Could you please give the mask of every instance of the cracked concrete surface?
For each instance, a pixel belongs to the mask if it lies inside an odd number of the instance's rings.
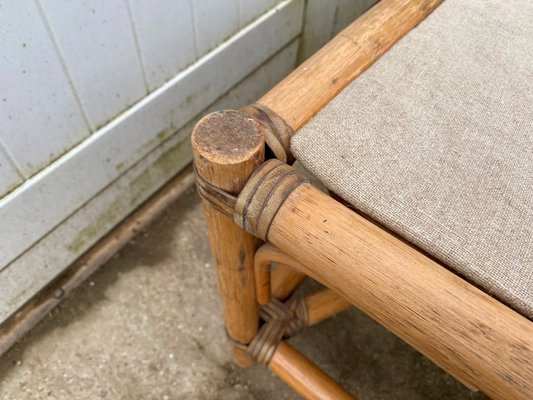
[[[48,316],[24,339],[0,359],[0,400],[82,399],[168,399],[298,399],[286,385],[262,367],[257,366],[244,370],[232,365],[224,332],[212,261],[209,251],[205,224],[198,198],[191,188],[154,223],[104,266]],[[408,346],[358,311],[351,309],[290,340],[294,345],[361,399],[481,399],[482,395],[470,391]],[[309,283],[306,290],[316,285]]]

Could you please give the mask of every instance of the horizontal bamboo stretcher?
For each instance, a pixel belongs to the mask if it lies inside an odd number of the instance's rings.
[[[353,398],[282,339],[301,328],[301,320],[310,325],[330,316],[353,304],[467,385],[481,390],[495,399],[533,399],[533,323],[457,276],[438,263],[312,186],[287,164],[291,158],[287,152],[286,137],[301,126],[399,39],[436,8],[441,1],[382,0],[255,104],[240,111],[222,111],[205,116],[194,129],[192,140],[198,188],[202,196],[218,278],[227,332],[234,345],[235,360],[242,366],[252,365],[254,359],[264,363],[306,398]],[[301,300],[289,296],[301,282],[306,274],[330,288]],[[278,159],[265,162],[265,140]],[[277,263],[281,266],[271,272],[271,263]]]

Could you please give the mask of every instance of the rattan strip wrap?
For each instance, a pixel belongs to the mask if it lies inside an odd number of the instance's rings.
[[[262,239],[268,241],[268,233],[271,223],[277,212],[289,194],[302,184],[309,181],[299,173],[299,172],[288,165],[278,160],[272,159],[261,165],[250,179],[239,195],[235,208],[234,221],[245,230]]]
[[[307,305],[304,299],[298,296],[294,296],[284,303],[274,298],[270,303],[261,307],[260,316],[266,322],[252,341],[248,347],[248,352],[259,364],[268,365],[278,345],[282,339],[295,335],[303,331],[308,325],[308,320]]]
[[[233,217],[237,198],[229,193],[209,183],[203,179],[197,171],[193,164],[194,171],[196,176],[196,186],[199,196],[220,212],[230,217]]]
[[[277,114],[266,106],[259,104],[252,104],[244,107],[240,110],[253,117],[255,121],[262,125],[264,129],[265,141],[268,146],[276,158],[286,163],[291,164],[295,161],[290,151],[290,140],[294,133],[291,127]]]

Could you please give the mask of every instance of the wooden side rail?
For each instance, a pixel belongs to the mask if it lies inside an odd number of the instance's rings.
[[[332,400],[354,400],[356,399],[308,359],[283,340],[278,346],[268,366],[273,372],[290,386],[303,397],[307,399]]]
[[[292,168],[276,160],[270,160],[262,165],[246,185],[237,200],[235,220],[248,231],[272,243],[288,255],[297,260],[305,273],[334,290],[389,330],[410,344],[452,375],[496,399],[533,399],[533,323],[403,242],[339,203],[304,181],[296,182],[288,171]]]
[[[351,306],[351,304],[341,296],[329,288],[325,288],[310,295],[305,298],[308,316],[307,322],[308,326],[312,326],[333,316],[343,311]]]

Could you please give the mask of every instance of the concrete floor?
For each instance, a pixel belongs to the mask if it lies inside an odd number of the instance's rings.
[[[224,332],[211,257],[209,252],[205,224],[197,195],[191,189],[145,232],[141,234],[102,268],[0,360],[0,400],[79,399],[294,399],[298,398],[286,385],[261,366],[243,370],[232,365]],[[471,392],[408,346],[358,311],[350,310],[290,340],[293,344],[361,399],[478,399],[483,396]]]

